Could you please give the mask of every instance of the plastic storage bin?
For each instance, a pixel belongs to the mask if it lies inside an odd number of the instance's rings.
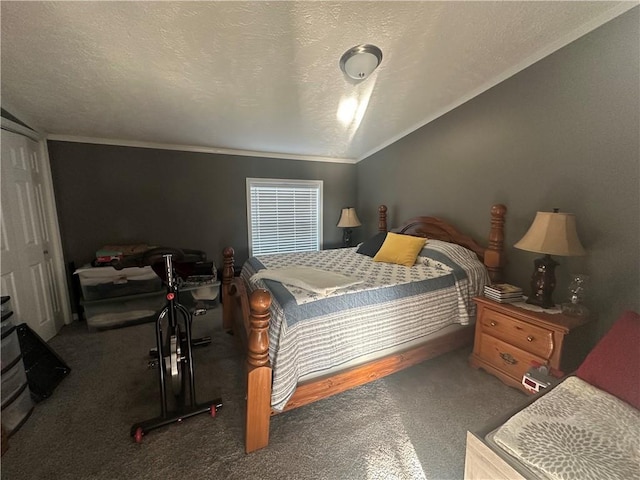
[[[3,372],[17,360],[20,357],[21,353],[16,327],[12,326],[1,334],[1,340],[0,351],[1,363],[0,367]]]
[[[28,383],[24,366],[22,362],[18,362],[10,369],[7,372],[2,374],[1,385],[1,406],[4,408],[15,399],[21,389]]]
[[[13,317],[14,313],[13,311],[9,311],[7,312],[3,312],[1,315],[0,332],[4,338],[6,332],[8,332],[14,324],[13,323]]]
[[[118,270],[110,266],[96,267],[85,266],[75,271],[79,278],[84,301],[93,301],[125,296],[148,293],[159,291],[162,287],[162,282],[150,266],[125,268]]]
[[[150,293],[95,301],[82,301],[81,304],[84,309],[84,314],[88,327],[98,329],[114,328],[139,323],[155,320],[160,311],[164,306],[166,301],[164,291]]]
[[[31,398],[29,387],[25,383],[23,389],[15,400],[5,407],[2,408],[1,415],[1,423],[9,435],[15,432],[27,419],[32,412],[34,407],[34,404]]]
[[[3,319],[5,314],[12,311],[10,296],[1,296],[0,299],[0,313],[1,313],[3,317]]]
[[[213,281],[208,280],[198,281],[193,281],[187,282],[180,287],[179,294],[180,295],[179,300],[188,310],[199,306],[206,308],[214,308],[217,304],[217,300],[220,289],[220,282],[215,280]]]

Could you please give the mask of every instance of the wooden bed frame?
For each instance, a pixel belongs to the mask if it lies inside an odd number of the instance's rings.
[[[234,276],[234,249],[228,246],[223,252],[224,262],[222,285],[223,327],[234,332],[247,356],[246,395],[245,450],[249,453],[268,445],[270,416],[281,412],[272,410],[270,403],[272,379],[272,371],[269,360],[269,330],[271,298],[269,292],[262,289],[256,290],[249,295],[242,279]],[[432,339],[420,345],[329,375],[316,378],[299,384],[282,412],[287,411],[367,383],[414,365],[423,361],[472,343],[474,331],[473,325]],[[491,209],[491,224],[488,247],[483,247],[440,218],[422,216],[413,218],[393,231],[456,243],[474,251],[486,266],[493,282],[501,282],[504,259],[503,249],[505,205],[494,205]],[[378,231],[387,232],[387,206],[381,205],[378,210],[379,218]]]

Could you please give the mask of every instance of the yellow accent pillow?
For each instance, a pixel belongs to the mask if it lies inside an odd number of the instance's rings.
[[[400,264],[410,267],[414,265],[418,255],[426,243],[426,238],[400,234],[389,232],[382,246],[373,259],[373,261]]]

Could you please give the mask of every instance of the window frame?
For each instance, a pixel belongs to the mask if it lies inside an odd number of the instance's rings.
[[[274,188],[286,188],[305,187],[310,190],[317,190],[318,196],[317,212],[318,250],[323,250],[323,180],[277,179],[279,178],[264,178],[246,177],[246,198],[247,220],[249,256],[254,256],[254,247],[252,223],[252,217],[253,213],[252,204],[252,187],[257,186],[268,186]],[[280,253],[292,253],[290,252],[277,252]],[[316,251],[314,250],[305,250],[308,251]]]

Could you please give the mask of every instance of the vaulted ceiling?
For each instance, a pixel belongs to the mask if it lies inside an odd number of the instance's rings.
[[[480,2],[434,1],[318,2],[314,1],[272,2],[1,2],[2,107],[55,139],[149,146],[181,146],[187,149],[278,157],[354,162],[367,157],[634,6],[639,2],[583,1]],[[339,68],[340,57],[347,49],[363,43],[375,44],[384,52],[381,65],[370,77],[360,82],[349,80]],[[338,108],[346,102],[353,104],[352,114],[338,118]]]

